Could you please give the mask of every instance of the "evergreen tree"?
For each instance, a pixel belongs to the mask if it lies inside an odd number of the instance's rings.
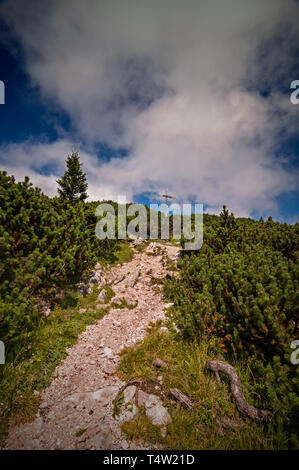
[[[114,246],[116,240],[100,240],[96,237],[95,228],[97,221],[95,214],[95,203],[66,204],[59,198],[50,198],[43,194],[39,188],[34,188],[26,176],[23,182],[16,182],[13,176],[9,176],[4,172],[0,172],[0,339],[5,342],[6,357],[14,358],[35,333],[42,318],[39,308],[41,300],[47,300],[55,305],[55,290],[75,283],[84,278],[97,261],[108,257]]]
[[[67,158],[66,163],[67,169],[64,175],[57,182],[59,185],[58,191],[61,198],[70,202],[73,202],[79,200],[84,201],[88,196],[86,192],[88,185],[86,180],[86,176],[83,172],[81,168],[82,164],[81,164],[79,159],[78,152],[74,151]]]

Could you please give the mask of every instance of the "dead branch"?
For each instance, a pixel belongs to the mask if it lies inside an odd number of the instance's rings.
[[[193,409],[194,407],[193,402],[184,394],[179,390],[176,388],[172,388],[174,389],[170,389],[170,394],[175,400],[189,409]]]

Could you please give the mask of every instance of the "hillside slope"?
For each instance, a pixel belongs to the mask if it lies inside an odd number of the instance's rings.
[[[112,307],[107,315],[95,324],[87,327],[73,347],[69,349],[67,357],[56,369],[52,383],[42,394],[39,410],[34,421],[11,429],[6,444],[6,449],[111,449],[128,448],[128,443],[122,437],[118,420],[113,417],[113,400],[123,383],[114,373],[119,362],[120,350],[143,339],[148,324],[164,318],[164,304],[160,290],[153,284],[152,279],[165,278],[168,271],[169,259],[174,259],[179,251],[179,247],[152,244],[145,250],[135,251],[134,258],[128,263],[108,269],[104,274],[106,285],[113,289],[115,295],[111,300]],[[103,290],[101,276],[99,276],[100,297]],[[102,309],[104,303],[98,302]]]

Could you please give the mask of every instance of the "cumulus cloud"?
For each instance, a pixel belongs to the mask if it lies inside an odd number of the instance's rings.
[[[180,199],[204,202],[210,212],[217,211],[225,202],[236,214],[247,216],[254,211],[263,214],[275,210],[275,200],[281,192],[296,188],[295,174],[287,170],[283,158],[276,151],[281,135],[290,136],[296,132],[296,107],[291,105],[288,94],[281,92],[278,79],[293,81],[294,43],[299,40],[298,5],[291,0],[237,0],[139,1],[53,0],[46,2],[8,0],[1,8],[2,14],[12,26],[24,49],[27,69],[34,84],[39,86],[44,99],[53,101],[70,115],[76,137],[88,143],[89,152],[81,150],[81,157],[89,177],[91,198],[97,198],[99,194],[127,194],[128,199],[145,192],[156,193],[167,187]],[[12,149],[20,157],[13,162],[20,175],[27,170],[51,194],[54,175],[62,172],[62,162],[71,143],[64,138],[54,144],[26,143]],[[100,141],[112,147],[128,147],[128,156],[101,162],[93,150]],[[53,160],[53,176],[40,176],[35,162],[46,164]],[[11,155],[11,148],[2,149],[2,155]],[[268,93],[260,94],[266,87]]]

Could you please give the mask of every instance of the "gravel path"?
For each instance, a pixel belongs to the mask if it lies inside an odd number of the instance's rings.
[[[56,369],[50,386],[43,391],[41,403],[35,421],[11,429],[6,444],[6,449],[138,449],[137,445],[126,442],[121,434],[119,423],[112,416],[113,408],[112,401],[123,384],[114,374],[118,367],[120,351],[125,347],[130,346],[144,338],[148,324],[164,318],[164,304],[160,293],[151,284],[151,276],[164,278],[168,271],[161,254],[148,255],[156,246],[163,247],[169,258],[174,260],[179,251],[179,247],[150,244],[146,251],[140,252],[136,251],[131,262],[110,269],[105,276],[107,282],[113,289],[116,295],[115,299],[124,298],[128,304],[139,304],[134,308],[110,308],[110,312],[95,324],[88,326],[78,339],[75,345],[67,351],[68,355]]]

